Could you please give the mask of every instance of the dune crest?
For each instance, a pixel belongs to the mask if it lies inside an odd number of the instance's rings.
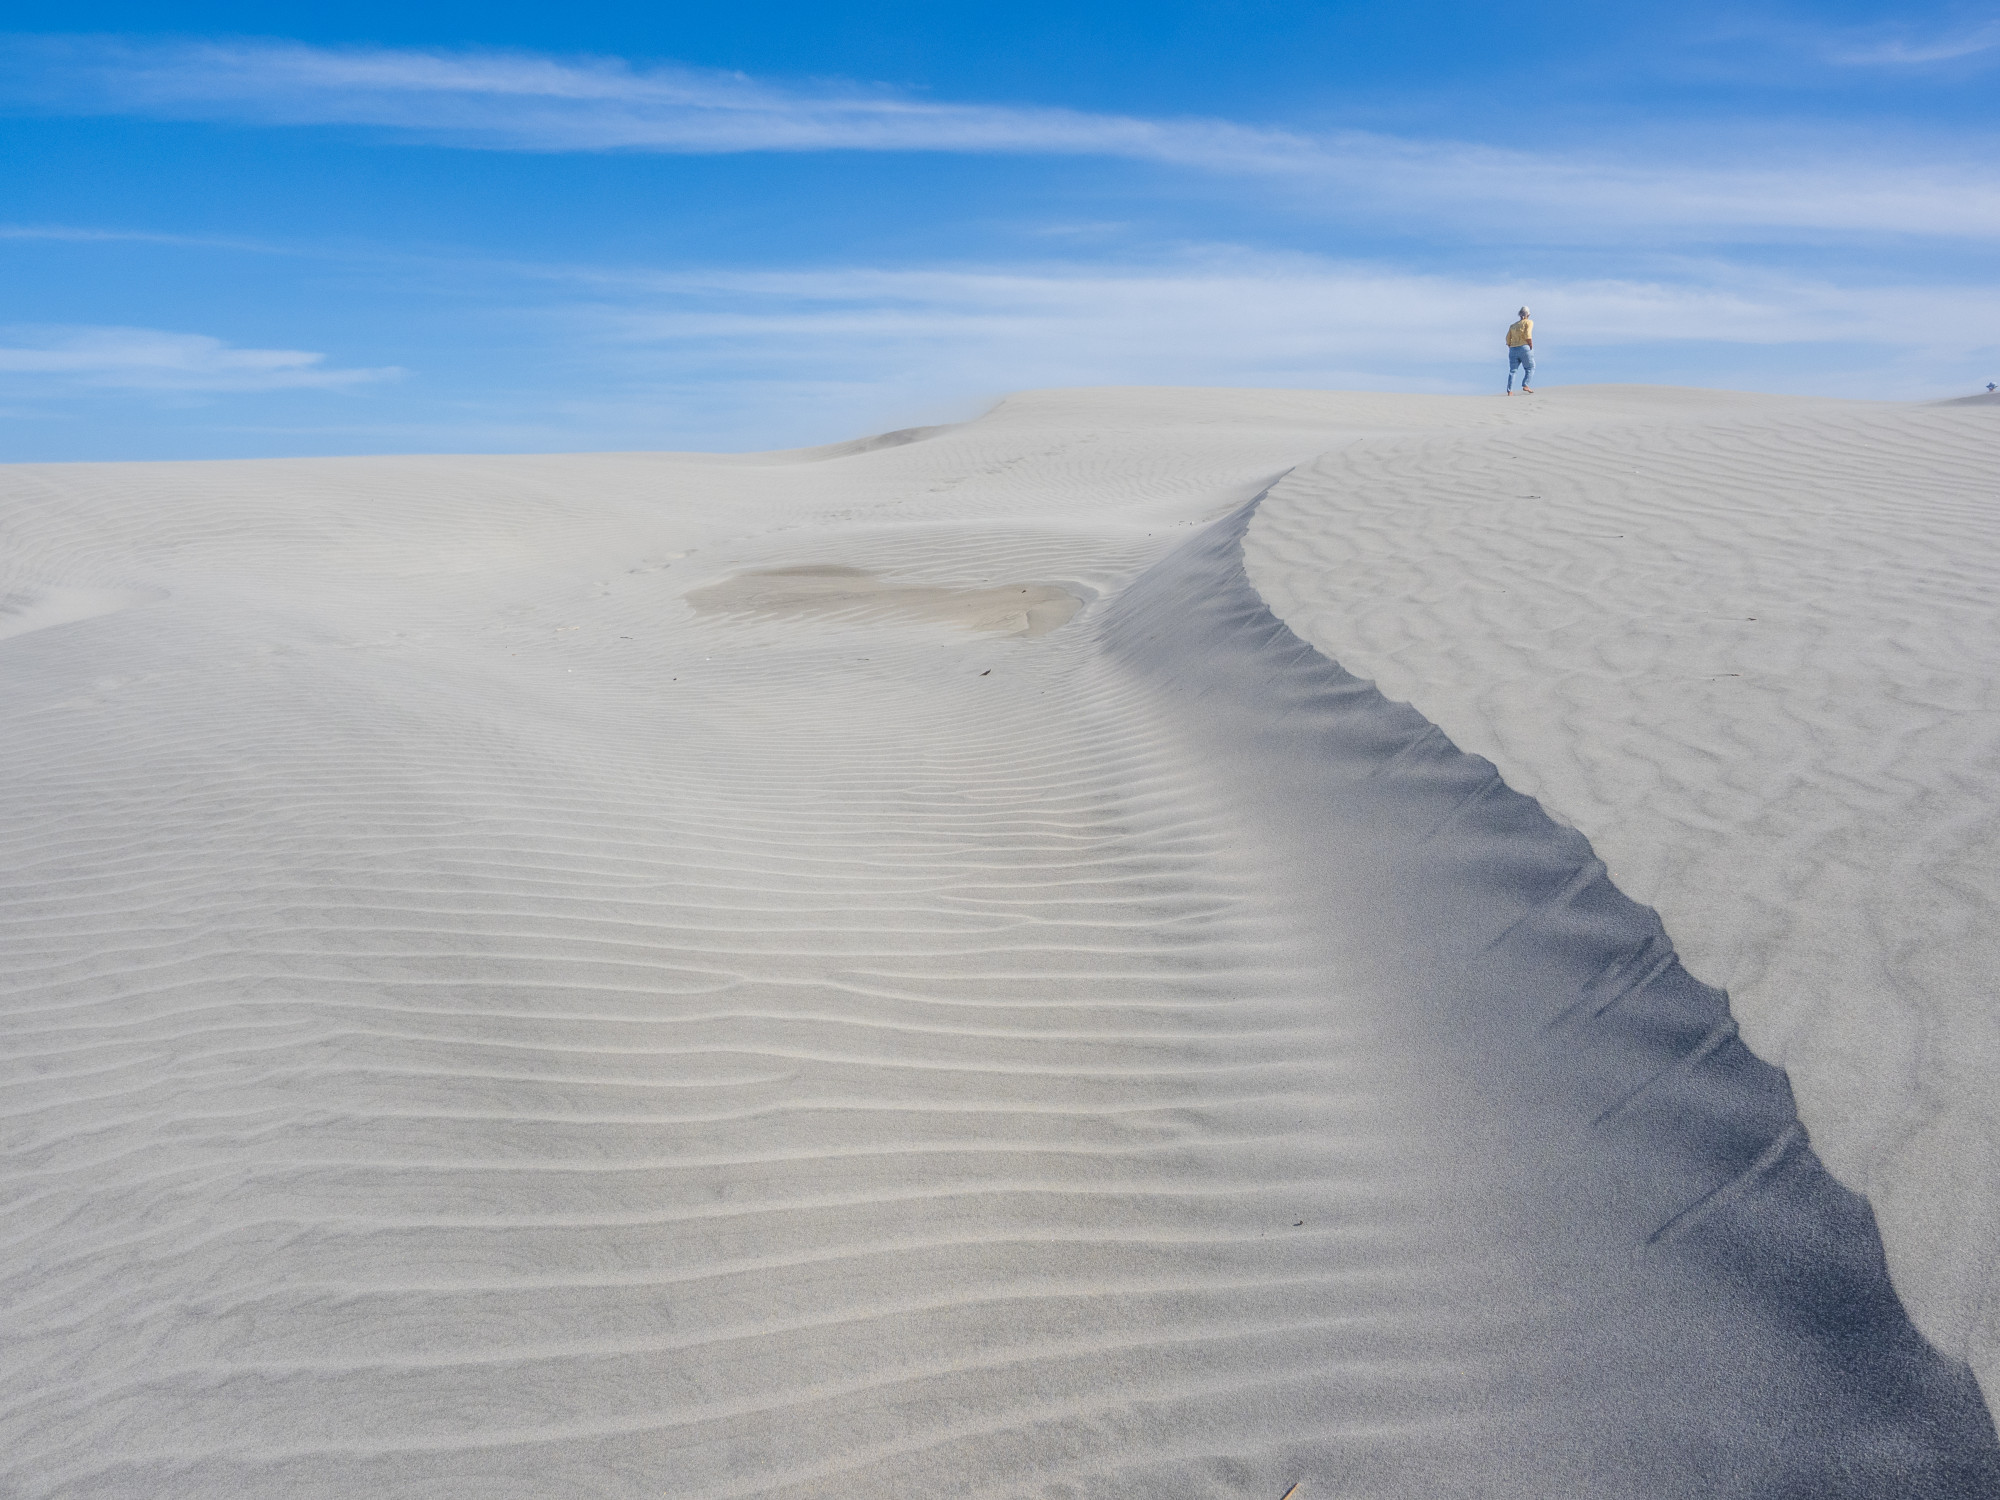
[[[1612,389],[1544,392],[1529,421],[1484,434],[1438,432],[1350,445],[1315,459],[1278,485],[1248,533],[1249,574],[1282,619],[1326,653],[1414,707],[1591,840],[1623,890],[1660,911],[1692,971],[1729,991],[1747,1041],[1789,1072],[1815,1144],[1838,1175],[1875,1205],[1898,1287],[1924,1331],[2000,1393],[2000,1031],[1991,986],[2000,955],[2000,507],[1993,502],[2000,411],[1747,396],[1695,403]]]

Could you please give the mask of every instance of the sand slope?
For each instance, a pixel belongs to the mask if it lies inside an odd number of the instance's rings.
[[[1491,1069],[1436,1023],[1465,999],[1536,988],[1402,898],[1522,884],[1478,878],[1483,822],[1439,841],[1335,823],[1327,747],[1257,727],[1378,721],[1251,593],[1227,516],[1293,465],[1451,429],[1490,442],[1536,419],[1491,403],[1273,393],[1103,392],[1020,397],[968,427],[795,454],[16,468],[0,479],[8,617],[0,939],[8,1248],[0,1262],[0,1489],[25,1496],[1175,1494],[1658,1494],[1662,1474],[1710,1493],[1974,1493],[1993,1463],[1992,1427],[1962,1373],[1908,1335],[1855,1205],[1817,1173],[1781,1089],[1714,1021],[1628,1079],[1673,1120],[1749,1119],[1742,1159],[1651,1127],[1629,1135],[1655,1187],[1621,1199],[1627,1161],[1582,1111],[1521,1106],[1535,1078],[1616,1080],[1535,1052]],[[1538,951],[1574,960],[1569,915],[1602,872],[1553,828],[1559,877],[1532,900]],[[1832,1247],[1763,1208],[1796,1191],[1847,1228]],[[1641,912],[1642,968],[1600,990],[1643,997],[1672,954]],[[1763,1244],[1807,1270],[1774,1290],[1729,1259]],[[1475,871],[1468,887],[1396,863],[1416,843]],[[1707,1229],[1647,1258],[1646,1239],[1708,1202]],[[1797,1312],[1830,1274],[1847,1291],[1831,1324]],[[1380,784],[1438,787],[1449,745]]]
[[[1623,890],[1660,910],[1693,972],[1728,989],[1748,1041],[1789,1071],[1817,1147],[1844,1180],[1869,1194],[1881,1222],[1897,1284],[1930,1337],[1980,1370],[1989,1395],[2000,1389],[2000,1024],[1994,986],[2000,952],[2000,412],[1981,406],[1907,407],[1683,392],[1604,389],[1544,392],[1504,430],[1356,443],[1313,462],[1280,484],[1249,533],[1249,572],[1279,614],[1322,649],[1415,707],[1592,840]]]

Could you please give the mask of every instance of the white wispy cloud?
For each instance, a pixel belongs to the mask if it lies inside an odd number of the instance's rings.
[[[105,38],[14,37],[0,58],[0,87],[14,100],[60,110],[283,124],[364,124],[456,138],[468,145],[547,151],[640,149],[693,153],[844,150],[1045,152],[1129,156],[1218,165],[1283,164],[1316,147],[1304,137],[1215,121],[1159,121],[1050,108],[938,103],[884,88],[771,86],[739,74],[672,66],[639,69],[616,59],[560,59],[511,52],[324,48],[277,41],[146,43]]]
[[[1081,263],[675,270],[463,261],[449,268],[482,328],[504,310],[508,339],[483,351],[476,373],[438,376],[393,403],[332,403],[336,423],[277,433],[176,414],[162,452],[772,449],[970,415],[1011,389],[1108,384],[1480,392],[1498,385],[1503,329],[1523,300],[1535,306],[1545,382],[1665,382],[1891,398],[1965,393],[2000,373],[2000,287],[1819,279],[1717,260],[1662,259],[1646,277],[1421,275],[1373,264],[1221,246],[1146,265]],[[209,337],[129,329],[0,330],[0,394],[37,436],[19,457],[49,456],[48,418],[127,412],[135,431],[175,393],[347,387],[397,372],[334,369],[312,352],[236,348]],[[201,401],[236,425],[243,417],[234,402]],[[422,267],[425,288],[446,267]],[[74,455],[104,453],[97,438]]]
[[[1906,33],[1890,34],[1877,30],[1862,34],[1849,34],[1823,44],[1821,51],[1828,61],[1841,65],[1908,68],[1955,62],[1985,55],[2000,63],[2000,19],[1983,25],[1917,38]]]
[[[254,392],[293,389],[339,389],[397,377],[403,372],[395,368],[351,369],[327,367],[323,353],[238,347],[205,335],[116,326],[0,328],[0,378],[39,389],[84,387],[161,392]]]
[[[141,244],[206,249],[236,250],[251,253],[287,253],[283,248],[267,242],[224,236],[198,236],[121,228],[109,229],[91,226],[0,223],[0,242],[46,242],[80,244]]]
[[[44,110],[282,126],[361,126],[413,139],[493,150],[700,153],[860,151],[1038,154],[1121,158],[1328,195],[1346,211],[1384,211],[1436,221],[1534,215],[1560,235],[1637,227],[1681,237],[1830,232],[2000,238],[2000,170],[1977,156],[1768,153],[1748,162],[1532,152],[1359,132],[1316,134],[1198,118],[1153,119],[1047,107],[950,103],[885,88],[848,85],[782,86],[731,73],[499,52],[331,48],[258,41],[164,43],[15,37],[0,48],[0,101]]]
[[[1187,359],[1206,359],[1216,350],[1258,351],[1254,357],[1403,350],[1423,359],[1484,350],[1493,316],[1529,293],[1563,312],[1570,344],[1611,345],[1653,339],[1748,343],[1978,339],[2000,324],[2000,287],[1858,287],[1717,263],[1689,262],[1677,276],[1646,280],[1603,278],[1530,282],[1405,273],[1302,256],[1220,250],[1178,266],[1114,268],[1054,265],[995,269],[825,269],[748,272],[721,270],[659,274],[574,271],[562,274],[620,295],[615,324],[635,336],[729,340],[752,329],[780,339],[803,335],[954,341],[999,333],[1039,347],[1071,330],[1111,327],[1116,335],[1098,342],[1150,363],[1164,347],[1182,348]],[[674,310],[636,314],[629,309],[653,297]]]
[[[1409,274],[1306,257],[1228,251],[1176,266],[877,269],[685,273],[668,276],[581,275],[597,295],[570,308],[579,335],[640,383],[651,377],[672,385],[677,402],[719,411],[727,403],[766,423],[788,402],[808,404],[854,427],[1031,386],[1118,384],[1253,385],[1453,391],[1485,388],[1511,312],[1525,300],[1536,308],[1554,379],[1657,379],[1675,344],[1708,351],[1689,360],[1725,360],[1797,391],[1924,395],[1996,344],[2000,288],[1840,285],[1717,263],[1690,263],[1656,279],[1554,279],[1532,282]]]

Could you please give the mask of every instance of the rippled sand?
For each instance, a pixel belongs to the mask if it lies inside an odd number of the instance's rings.
[[[1674,393],[1549,393],[1527,402],[1272,392],[1035,392],[974,423],[798,453],[19,467],[0,472],[1,609],[0,1047],[8,1141],[0,1310],[0,1491],[30,1496],[1282,1495],[1976,1494],[2000,1471],[1980,1395],[1901,1255],[1890,1287],[1867,1207],[1819,1168],[1813,1073],[1800,1073],[1804,1127],[1753,1023],[1758,992],[1702,960],[1729,937],[1708,907],[1677,908],[1619,832],[1433,688],[1432,668],[1338,635],[1385,596],[1436,610],[1437,684],[1513,637],[1452,614],[1533,531],[1427,521],[1467,468],[1577,430],[1540,461],[1710,450],[1716,472],[1813,433],[1954,422],[1989,454],[1993,414],[1735,398],[1695,411]],[[1684,838],[1710,884],[1862,926],[1875,883],[1785,886]],[[1609,688],[1534,743],[1612,743],[1638,720]],[[1880,858],[1980,816],[1967,787],[1944,779]],[[1992,1262],[1981,1199],[1909,1194]],[[1539,586],[1590,608],[1563,518]],[[1935,537],[1847,519],[1848,545],[1918,557]],[[1927,609],[1980,560],[1962,546],[1898,607]],[[1852,985],[1781,1035],[1843,1032]],[[1647,596],[1622,582],[1595,602],[1607,639]],[[1751,517],[1736,532],[1786,566],[1793,532]],[[1397,527],[1419,540],[1409,588],[1384,582]],[[1951,1068],[1918,1060],[1907,1073],[1959,1110]],[[1405,484],[1374,508],[1348,472]],[[1432,485],[1425,454],[1467,454]]]

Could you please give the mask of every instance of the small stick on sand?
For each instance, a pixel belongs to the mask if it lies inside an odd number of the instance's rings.
[[[1298,1500],[1302,1490],[1302,1481],[1294,1484],[1280,1497],[1280,1500]]]

